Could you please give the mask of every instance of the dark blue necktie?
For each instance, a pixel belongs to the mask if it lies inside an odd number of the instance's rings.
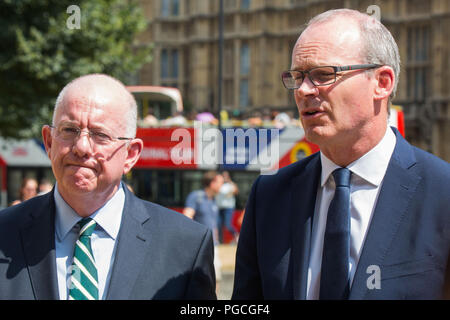
[[[335,181],[336,187],[335,193],[329,207],[325,232],[322,262],[320,286],[320,299],[326,300],[347,299],[349,290],[349,268],[350,246],[350,180],[351,172],[346,168],[339,168],[332,173]]]

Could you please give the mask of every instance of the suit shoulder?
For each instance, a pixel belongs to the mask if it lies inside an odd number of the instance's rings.
[[[417,173],[418,175],[423,177],[427,176],[430,177],[438,175],[448,180],[450,176],[450,165],[449,163],[430,153],[411,144],[403,137],[400,134],[394,127],[393,129],[396,136],[396,146],[392,155],[392,159],[397,162],[400,166]]]
[[[311,163],[319,160],[319,151],[303,159],[284,167],[279,169],[278,171],[273,174],[265,175],[261,175],[261,181],[269,183],[279,182],[283,183],[291,179],[308,168]]]
[[[7,208],[0,211],[0,229],[1,227],[10,225],[16,221],[21,219],[19,217],[23,211],[21,207],[22,203]]]
[[[436,178],[444,181],[448,183],[450,176],[450,164],[438,157],[419,148],[412,146],[417,160],[417,163],[423,173],[428,175],[432,175]]]
[[[162,222],[163,224],[172,226],[177,229],[179,229],[182,233],[193,232],[197,234],[203,234],[208,230],[207,227],[183,215],[183,214],[155,203],[141,199],[136,198],[145,208],[145,212],[151,217],[156,218]]]
[[[3,241],[2,239],[8,238],[11,234],[16,232],[28,224],[33,218],[33,213],[47,205],[49,197],[48,195],[41,195],[43,196],[38,196],[26,201],[10,207],[0,211],[0,242]]]
[[[26,201],[9,207],[0,211],[0,225],[7,224],[11,224],[25,221],[33,210],[33,209],[41,207],[43,203],[44,196],[38,196]]]

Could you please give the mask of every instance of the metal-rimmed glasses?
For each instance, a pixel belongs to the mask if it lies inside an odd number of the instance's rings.
[[[56,130],[56,136],[64,141],[71,142],[78,138],[81,134],[82,131],[79,127],[64,123],[57,126],[47,125],[51,128]],[[122,137],[114,137],[105,132],[101,130],[93,129],[89,129],[87,133],[91,141],[95,144],[100,145],[104,145],[102,146],[108,145],[117,140],[131,140],[134,138]]]
[[[329,85],[335,83],[337,78],[336,74],[339,72],[356,70],[360,70],[378,68],[382,66],[378,64],[356,64],[358,65],[338,66],[323,66],[315,67],[305,71],[299,70],[290,70],[282,72],[281,77],[284,86],[290,90],[297,89],[301,86],[307,74],[311,82],[316,86],[324,86]]]

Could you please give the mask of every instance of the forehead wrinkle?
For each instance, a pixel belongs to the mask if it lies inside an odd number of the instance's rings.
[[[327,42],[321,41],[309,41],[304,44],[298,43],[295,48],[293,52],[291,69],[301,69],[305,70],[309,68],[314,67],[321,65],[330,65],[331,61],[326,60],[320,57],[328,55],[328,53],[332,54],[335,50],[335,46]]]
[[[68,106],[70,111],[73,112],[80,113],[78,112],[85,113],[90,113],[93,109],[95,106],[95,99],[92,99],[92,94],[90,93],[86,94],[87,91],[82,91],[80,92],[84,92],[82,94],[78,94],[80,91],[75,91],[68,95],[67,107]]]
[[[95,123],[93,118],[86,119],[89,121],[88,125],[102,127],[116,131],[131,131],[130,134],[135,136],[135,128],[132,124],[136,118],[136,103],[132,95],[120,81],[106,75],[100,74],[93,74],[80,77],[67,84],[59,94],[54,110],[52,123],[55,124],[63,117],[68,118],[82,120],[78,116],[84,113],[96,114],[107,119],[108,127],[102,119]],[[69,109],[69,105],[73,106]]]
[[[63,121],[69,121],[70,123],[89,127],[105,127],[103,123],[97,120],[95,116],[104,112],[102,105],[108,102],[98,94],[97,90],[93,87],[81,86],[79,84],[75,84],[71,89],[70,87],[64,98],[59,118],[69,118]],[[93,114],[95,118],[91,118]]]
[[[361,46],[359,29],[355,28],[343,29],[342,25],[330,23],[326,23],[319,26],[311,26],[300,36],[294,48],[292,56],[292,63],[291,68],[304,69],[324,65],[342,65],[343,60],[348,62],[357,63],[361,62]]]
[[[119,86],[113,81],[109,79],[102,80],[104,81],[91,82],[87,90],[89,90],[88,99],[88,104],[90,112],[97,114],[102,114],[107,116],[108,120],[108,124],[107,126],[104,121],[99,121],[96,119],[89,118],[88,120],[91,127],[105,130],[112,132],[121,132],[126,131],[126,121],[122,121],[123,117],[119,119],[111,115],[118,113],[127,112],[124,108],[127,108],[126,98],[123,92],[123,88]],[[113,120],[114,124],[110,123],[109,122]]]

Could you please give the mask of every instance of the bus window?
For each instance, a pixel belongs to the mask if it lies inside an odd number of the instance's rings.
[[[132,186],[136,194],[141,198],[168,207],[176,209],[180,209],[184,207],[185,201],[189,193],[194,190],[203,189],[202,182],[202,177],[205,170],[169,170],[147,169],[134,169],[132,177],[128,177],[128,183]],[[243,171],[230,171],[231,179],[238,185],[239,191],[237,198],[236,208],[240,210],[244,208],[253,183],[259,175],[259,172]]]
[[[238,186],[239,192],[236,197],[236,209],[244,209],[254,181],[256,180],[259,175],[259,172],[245,171],[229,171],[232,180]]]
[[[176,206],[180,202],[179,195],[180,172],[176,171],[167,171],[163,170],[157,172],[157,196],[160,201],[166,204],[170,207]]]
[[[176,88],[152,86],[127,86],[128,91],[134,95],[138,106],[138,115],[141,120],[150,114],[161,120],[173,116],[178,112],[183,112],[183,105],[180,91]]]

